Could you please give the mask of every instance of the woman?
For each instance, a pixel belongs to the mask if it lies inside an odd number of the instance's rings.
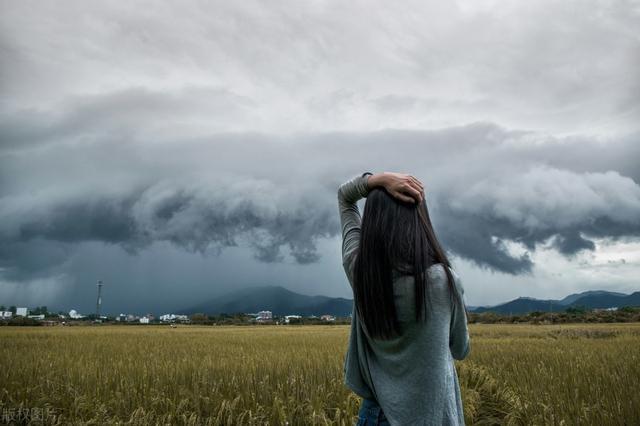
[[[342,251],[343,265],[354,294],[354,304],[348,350],[344,362],[345,384],[363,399],[359,414],[358,425],[464,425],[462,404],[454,359],[465,359],[470,349],[466,310],[460,278],[451,268],[449,262],[434,233],[425,202],[423,184],[408,174],[366,172],[342,184],[338,190],[338,198],[343,240]],[[357,200],[367,197],[361,220]]]

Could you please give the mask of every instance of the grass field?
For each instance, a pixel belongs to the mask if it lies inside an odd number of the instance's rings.
[[[347,326],[260,326],[244,327],[81,326],[77,327],[0,327],[1,393],[0,402],[4,420],[26,414],[44,419],[44,424],[202,424],[225,425],[245,424],[296,425],[354,425],[360,400],[343,385],[342,368],[349,330]],[[471,325],[472,350],[469,358],[457,364],[463,395],[467,424],[495,424],[638,425],[640,420],[640,324],[574,325]]]

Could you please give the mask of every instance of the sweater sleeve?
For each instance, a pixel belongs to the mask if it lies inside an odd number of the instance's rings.
[[[464,288],[458,274],[452,270],[457,294],[454,298],[452,309],[450,329],[450,347],[451,353],[454,359],[461,360],[467,356],[470,350],[470,341],[469,337],[465,303],[464,300]]]
[[[356,176],[345,182],[338,189],[337,194],[342,233],[342,260],[344,269],[350,284],[353,288],[353,263],[359,247],[361,231],[361,217],[359,209],[356,202],[369,194],[368,177],[372,173],[366,172],[361,175]]]

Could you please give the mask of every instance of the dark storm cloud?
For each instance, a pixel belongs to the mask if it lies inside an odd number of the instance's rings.
[[[387,2],[211,1],[135,2],[3,2],[0,23],[0,297],[5,304],[45,304],[92,310],[96,278],[110,283],[104,300],[109,309],[177,309],[238,287],[277,284],[305,293],[352,297],[339,262],[337,186],[362,171],[408,171],[424,181],[434,226],[445,245],[454,255],[454,265],[466,273],[472,303],[491,303],[526,294],[547,299],[586,289],[637,290],[638,263],[640,78],[640,10],[625,0],[595,1],[581,0],[496,3],[492,0]]]
[[[64,249],[75,243],[97,241],[119,245],[132,255],[153,243],[160,241],[167,241],[190,252],[220,251],[224,248],[238,245],[237,238],[244,233],[258,260],[265,262],[282,261],[281,247],[286,246],[295,260],[302,264],[316,261],[318,257],[314,242],[318,238],[334,235],[337,225],[335,216],[313,199],[297,195],[292,200],[277,189],[266,188],[258,182],[244,181],[239,183],[229,182],[219,185],[225,179],[221,175],[220,180],[205,187],[193,182],[185,185],[174,181],[163,181],[149,186],[125,188],[117,195],[89,193],[62,196],[48,201],[37,200],[25,205],[3,198],[4,202],[12,202],[12,213],[4,212],[0,261],[6,278],[16,280],[38,275],[66,260]]]
[[[335,191],[343,180],[363,170],[397,170],[411,172],[425,181],[433,220],[447,248],[484,267],[515,274],[530,272],[532,263],[529,253],[513,254],[505,247],[505,241],[519,242],[530,252],[539,244],[549,240],[564,256],[595,249],[591,238],[640,236],[640,188],[634,158],[640,158],[637,133],[606,144],[585,137],[560,140],[531,132],[509,131],[487,122],[432,131],[386,131],[366,133],[326,133],[273,136],[261,134],[221,134],[189,139],[171,139],[158,130],[154,115],[141,108],[129,108],[113,118],[112,112],[141,101],[139,90],[114,94],[67,102],[67,109],[51,112],[24,113],[19,123],[5,121],[0,164],[1,191],[0,264],[6,278],[18,280],[42,274],[64,263],[75,244],[92,240],[118,245],[133,254],[157,241],[166,241],[191,252],[219,251],[240,244],[251,247],[257,260],[264,262],[284,262],[286,252],[298,263],[316,262],[320,257],[315,244],[318,238],[336,236],[339,231]],[[11,143],[15,127],[37,128],[43,120],[57,132],[41,132],[34,143]],[[156,105],[171,105],[175,98],[144,92],[143,99],[154,99]],[[168,114],[162,122],[169,127],[183,116]],[[85,118],[76,118],[82,109]]]
[[[516,273],[529,271],[533,265],[527,252],[519,256],[509,255],[501,240],[521,243],[528,251],[534,251],[537,244],[547,241],[565,256],[572,256],[582,250],[595,250],[592,238],[640,236],[640,186],[630,178],[611,171],[604,173],[578,173],[542,165],[528,165],[521,169],[503,165],[500,171],[486,170],[487,176],[458,181],[449,188],[454,195],[440,203],[444,235],[452,250],[482,265],[509,272]]]

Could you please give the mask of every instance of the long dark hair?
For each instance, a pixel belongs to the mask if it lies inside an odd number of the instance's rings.
[[[425,289],[425,276],[429,267],[434,264],[441,263],[446,273],[451,296],[456,294],[449,261],[434,232],[427,208],[425,199],[420,203],[409,203],[398,200],[381,187],[375,187],[370,190],[366,199],[361,226],[361,236],[359,249],[354,266],[354,296],[359,315],[371,337],[382,339],[388,339],[401,335],[400,326],[397,319],[394,298],[392,269],[414,276],[416,321],[425,320],[426,314],[425,300],[429,303],[428,295]]]

